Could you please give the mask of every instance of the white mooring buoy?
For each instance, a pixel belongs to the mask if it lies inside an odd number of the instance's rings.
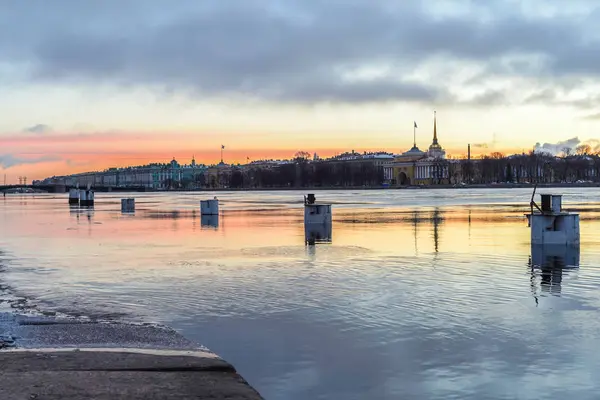
[[[325,203],[316,203],[316,199],[314,194],[308,194],[304,200],[304,220],[305,224],[332,224],[332,213],[331,204]]]
[[[305,244],[310,245],[314,245],[318,243],[332,243],[332,224],[325,224],[305,223]]]
[[[90,207],[94,206],[94,193],[91,189],[83,190],[83,189],[79,191],[79,202],[80,206],[85,207]]]
[[[219,226],[219,216],[218,214],[216,215],[201,215],[201,226],[204,230],[206,228],[213,229],[217,229]]]
[[[121,199],[121,211],[124,213],[130,213],[135,212],[135,199],[133,198],[125,198]]]
[[[201,200],[200,203],[200,207],[201,215],[218,215],[219,213],[219,203],[217,198],[215,197],[214,199],[208,200]]]
[[[79,190],[75,188],[73,188],[69,190],[69,205],[78,205],[79,203]]]
[[[580,239],[579,214],[575,213],[566,212],[562,210],[562,195],[541,194],[541,208],[534,202],[535,189],[530,203],[531,213],[526,215],[528,219],[531,230],[531,245],[579,245]]]
[[[88,205],[87,194],[87,190],[81,189],[79,192],[79,197],[80,205],[82,206],[86,206]]]

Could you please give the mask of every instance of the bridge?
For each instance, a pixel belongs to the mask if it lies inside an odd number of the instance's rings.
[[[0,185],[0,192],[16,192],[25,191],[29,189],[38,192],[61,193],[67,193],[71,188],[75,188],[75,186],[69,186],[58,184],[47,184],[45,185]],[[143,186],[129,186],[125,187],[99,186],[93,186],[92,189],[96,192],[133,192],[131,191],[140,192],[150,191],[153,190]]]

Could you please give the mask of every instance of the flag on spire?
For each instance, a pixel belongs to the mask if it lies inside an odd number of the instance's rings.
[[[223,145],[221,145],[221,149],[225,149],[225,146]]]
[[[416,121],[414,121],[414,128],[418,128]]]

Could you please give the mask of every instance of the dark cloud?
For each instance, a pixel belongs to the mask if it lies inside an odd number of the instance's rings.
[[[89,162],[85,161],[76,161],[69,158],[70,159],[66,159],[65,162],[69,167],[81,166],[85,166],[89,165]]]
[[[508,104],[508,99],[506,93],[500,90],[489,90],[474,96],[468,100],[463,103],[468,104],[475,106],[492,106],[504,104]]]
[[[25,158],[17,156],[10,154],[0,154],[0,168],[6,169],[17,166],[21,165],[30,164],[35,164],[54,161],[58,161],[59,159],[53,156],[41,156],[37,157]]]
[[[580,95],[577,97],[573,97],[569,96],[569,92],[552,88],[545,88],[547,89],[540,90],[526,97],[524,101],[525,104],[536,104],[557,105],[573,107],[573,108],[589,110],[598,108],[600,105],[600,95]],[[587,85],[582,84],[582,88]]]
[[[23,130],[24,132],[33,133],[39,133],[37,134],[52,132],[52,128],[50,126],[43,124],[36,124]]]
[[[558,97],[556,90],[548,88],[540,90],[532,94],[525,98],[524,102],[527,104],[550,103],[553,103],[557,101]]]
[[[573,76],[598,76],[600,44],[586,29],[600,22],[597,14],[571,14],[564,11],[553,16],[532,14],[522,10],[518,2],[491,0],[479,5],[465,0],[439,5],[413,0],[390,2],[379,0],[296,0],[267,2],[255,0],[238,1],[206,0],[201,2],[182,0],[167,7],[164,2],[150,0],[121,3],[79,2],[72,0],[58,0],[51,3],[39,1],[5,3],[0,13],[0,61],[28,65],[29,77],[44,82],[85,82],[117,84],[125,87],[141,85],[202,96],[254,97],[265,100],[303,103],[322,102],[358,103],[384,101],[437,102],[461,102],[449,92],[444,75],[413,77],[413,72],[433,61],[443,64],[447,61],[477,64],[498,75],[561,78]],[[507,101],[501,92],[489,92],[465,104],[497,105]],[[356,75],[378,68],[375,78],[351,79],[345,72]],[[563,1],[544,1],[544,10],[553,7],[569,8]],[[568,2],[572,6],[584,6],[586,1]],[[470,12],[458,12],[466,4]]]
[[[361,82],[355,82],[350,84],[337,80],[333,75],[321,81],[316,77],[303,82],[274,87],[267,91],[258,88],[253,93],[261,97],[293,102],[307,103],[318,102],[336,102],[343,101],[349,103],[361,103],[375,100],[380,101],[392,101],[401,99],[407,101],[424,101],[431,102],[445,98],[442,90],[426,84],[420,84],[389,79],[373,79]]]

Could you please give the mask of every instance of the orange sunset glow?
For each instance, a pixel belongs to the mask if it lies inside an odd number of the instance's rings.
[[[26,176],[30,179],[39,179],[53,175],[61,175],[89,171],[98,171],[113,167],[121,167],[168,162],[173,158],[187,165],[194,156],[200,163],[215,164],[220,161],[220,144],[217,137],[207,142],[201,133],[197,138],[190,134],[156,133],[143,132],[139,133],[107,132],[103,133],[77,134],[52,133],[42,136],[17,135],[0,138],[0,146],[9,152],[18,154],[20,161],[15,165],[5,169],[5,173],[16,179],[15,175]],[[358,152],[387,151],[396,153],[405,150],[398,146],[362,147],[338,147],[331,141],[323,141],[321,147],[312,147],[307,143],[289,144],[283,143],[268,147],[268,140],[258,140],[254,143],[235,143],[225,145],[224,160],[229,163],[235,164],[264,159],[291,159],[297,151],[306,151],[317,154],[321,157],[328,157],[352,150]],[[466,153],[466,148],[448,148],[449,156],[464,157]],[[475,156],[486,153],[474,149],[472,153]],[[519,153],[522,149],[508,149]]]

